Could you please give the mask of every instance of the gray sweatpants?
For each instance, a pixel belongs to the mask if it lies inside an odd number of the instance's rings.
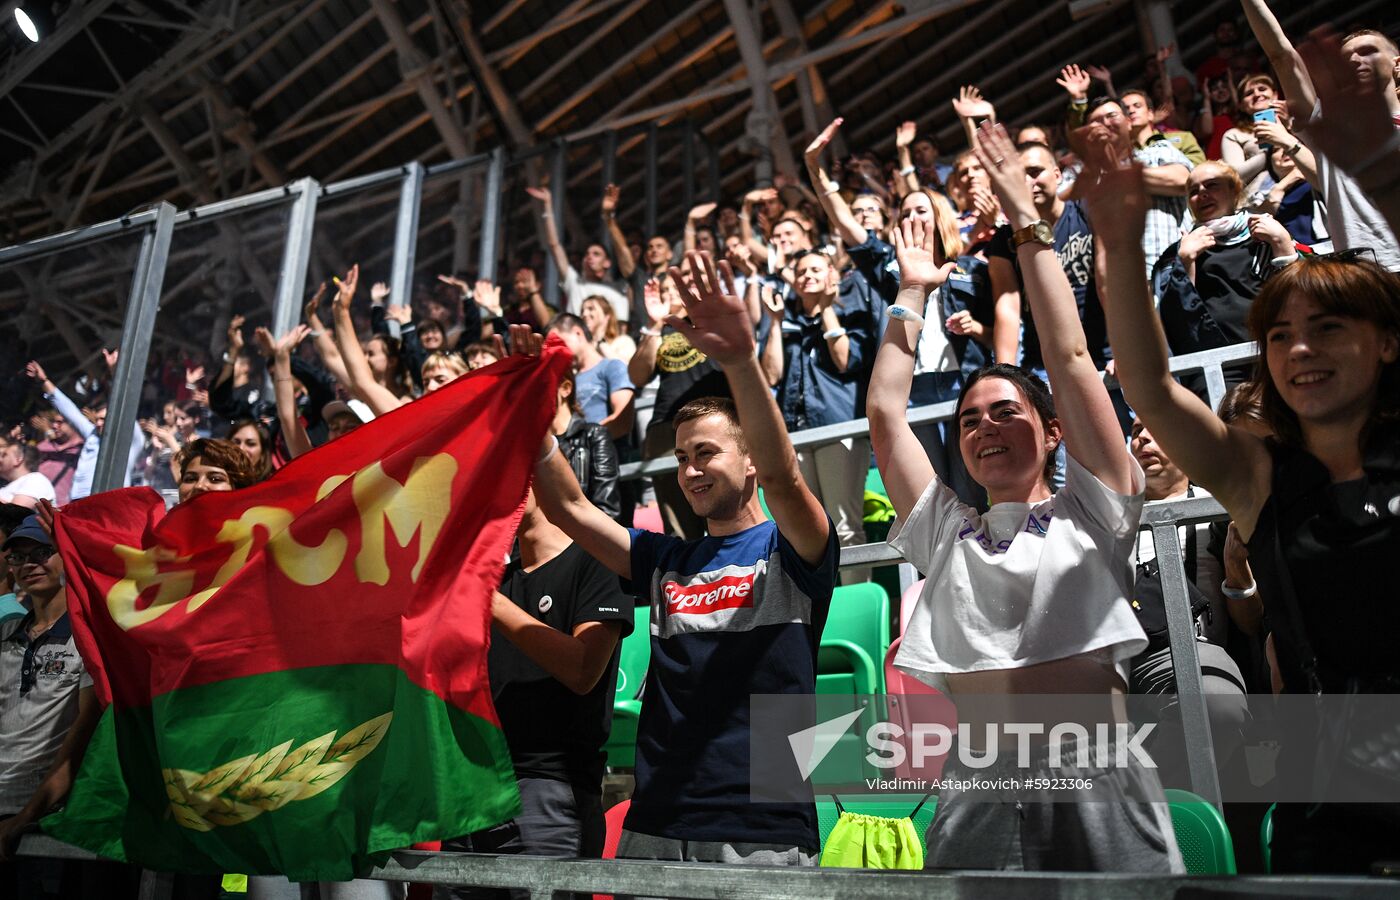
[[[1001,753],[991,768],[966,769],[953,753],[944,769],[936,814],[927,832],[925,869],[961,869],[1170,873],[1183,874],[1187,871],[1176,841],[1168,808],[1156,772],[1130,758],[1127,767],[1074,766],[1074,752],[1066,752],[1057,767],[1050,767],[1047,747],[1034,748],[1029,769],[1016,768],[1014,751]],[[949,781],[1015,779],[1066,779],[1077,787],[1016,791],[1017,800],[1004,791],[960,790],[946,786]],[[1112,747],[1106,758],[1114,759]]]
[[[818,851],[792,846],[760,843],[692,841],[656,836],[623,830],[616,855],[617,859],[635,859],[696,862],[711,862],[742,865],[787,866],[817,866],[819,857]]]

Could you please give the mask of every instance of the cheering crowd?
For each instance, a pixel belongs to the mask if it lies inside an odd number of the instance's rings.
[[[1006,124],[974,87],[954,100],[969,146],[950,155],[909,122],[898,129],[891,159],[869,150],[827,163],[841,118],[815,136],[805,154],[808,183],[789,179],[689,211],[682,237],[624,233],[617,188],[605,192],[598,238],[572,259],[543,186],[529,189],[561,280],[559,309],[548,305],[534,269],[518,264],[504,286],[450,275],[404,299],[375,283],[363,304],[358,266],[314,293],[301,324],[281,336],[231,320],[222,360],[155,360],[125,473],[176,503],[261,482],[288,461],[507,355],[537,356],[545,334],[558,335],[575,357],[539,455],[514,555],[493,606],[492,690],[516,763],[524,814],[507,826],[447,841],[449,849],[588,857],[602,854],[601,781],[620,641],[633,628],[633,602],[651,605],[652,651],[637,739],[636,786],[617,857],[778,865],[814,865],[820,844],[813,804],[750,802],[750,695],[816,692],[816,649],[837,583],[866,581],[870,573],[838,566],[841,548],[865,544],[863,501],[872,454],[898,519],[888,541],[926,577],[895,665],[949,695],[1175,693],[1153,540],[1138,532],[1143,501],[1213,495],[1232,521],[1179,528],[1218,763],[1227,766],[1249,727],[1251,693],[1395,693],[1397,616],[1385,585],[1389,554],[1400,549],[1400,92],[1396,43],[1377,31],[1314,36],[1295,48],[1263,0],[1242,2],[1255,53],[1227,20],[1192,78],[1170,76],[1171,47],[1150,58],[1143,87],[1117,91],[1103,69],[1066,65],[1064,121]],[[28,365],[32,403],[0,438],[4,589],[0,602],[0,856],[66,793],[99,710],[70,633],[48,509],[89,495],[105,427],[104,371],[61,389],[38,359]],[[1165,803],[997,804],[945,790],[928,835],[928,868],[1184,872]],[[1279,804],[1273,820],[1274,871],[1363,873],[1400,853],[1400,804]],[[1167,357],[1253,341],[1260,362],[1225,367],[1226,399],[1212,410],[1203,376],[1171,376]],[[866,418],[870,434],[795,451],[789,433]],[[1100,790],[1161,790],[1151,769],[1098,770]],[[678,473],[620,482],[621,461],[675,457]],[[746,603],[687,606],[722,578],[747,582]],[[909,408],[956,400],[951,422],[909,425]],[[1279,766],[1308,767],[1314,746],[1294,739]],[[394,886],[357,883],[332,890],[388,893]]]

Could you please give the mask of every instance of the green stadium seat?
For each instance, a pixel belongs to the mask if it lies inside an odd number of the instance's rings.
[[[892,818],[902,818],[908,816],[918,806],[924,795],[913,793],[909,794],[840,795],[841,804],[848,812]],[[817,795],[815,799],[819,821],[819,835],[823,847],[840,816],[831,795]],[[925,834],[935,814],[937,797],[932,795],[918,810],[911,820],[927,855]]]
[[[1168,789],[1165,792],[1177,841],[1189,874],[1234,875],[1237,871],[1231,835],[1220,811],[1197,794],[1184,790]]]
[[[834,591],[828,618],[821,638],[818,661],[818,693],[884,694],[885,687],[882,663],[891,640],[889,598],[884,588],[871,582],[837,587]],[[837,688],[838,680],[827,681],[833,690],[823,690],[823,678],[838,679],[841,687]]]
[[[633,768],[635,764],[635,747],[638,721],[641,707],[641,698],[650,656],[650,606],[642,603],[634,610],[634,630],[622,641],[618,671],[618,681],[615,694],[612,725],[608,741],[605,747],[609,766],[615,768]]]

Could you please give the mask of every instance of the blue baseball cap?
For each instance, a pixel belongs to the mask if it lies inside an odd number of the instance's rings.
[[[30,515],[8,536],[0,550],[7,550],[16,540],[27,539],[46,546],[53,546],[53,542],[44,530],[39,521],[37,515]]]

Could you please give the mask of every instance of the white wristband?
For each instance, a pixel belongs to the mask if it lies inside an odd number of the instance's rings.
[[[826,331],[822,336],[826,340],[831,340],[846,336],[847,331],[843,326]]]
[[[1291,264],[1299,258],[1300,254],[1296,251],[1292,254],[1287,256],[1283,256],[1272,258],[1270,262],[1271,266],[1276,267],[1282,267]]]
[[[559,449],[559,444],[557,436],[551,435],[551,447],[537,459],[536,466],[545,462]]]
[[[906,176],[914,174],[916,170],[913,165],[903,167],[899,171],[900,176]]]
[[[889,316],[904,321],[913,323],[922,328],[925,323],[924,317],[920,314],[904,306],[896,304],[889,307],[887,311]]]
[[[1257,584],[1252,581],[1248,587],[1241,589],[1230,588],[1223,580],[1221,586],[1222,595],[1227,599],[1233,601],[1240,601],[1249,599],[1253,597],[1257,594]]]

